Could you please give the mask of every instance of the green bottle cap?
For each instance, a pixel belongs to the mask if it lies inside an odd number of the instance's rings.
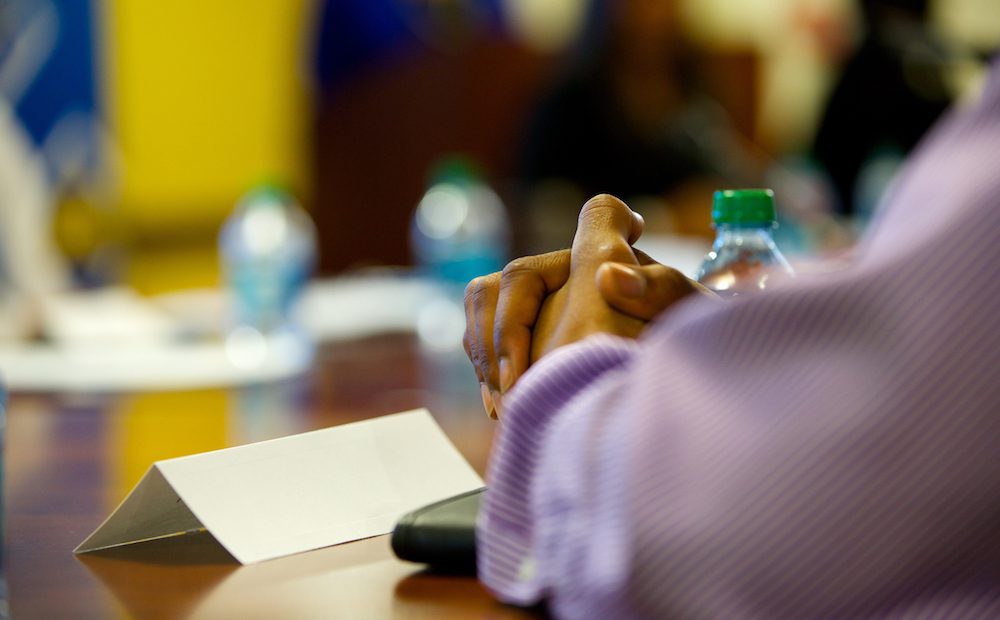
[[[773,224],[776,220],[773,191],[769,189],[741,189],[737,190],[719,190],[714,193],[712,215],[713,221],[717,224],[750,225],[764,225]]]
[[[462,186],[478,181],[483,176],[481,171],[473,159],[462,155],[449,155],[435,162],[430,169],[429,179],[429,185],[444,183]]]
[[[288,202],[292,200],[292,193],[286,184],[274,179],[266,179],[254,185],[245,195],[255,200],[282,202]]]

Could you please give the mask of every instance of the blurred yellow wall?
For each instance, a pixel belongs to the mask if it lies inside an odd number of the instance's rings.
[[[129,492],[155,461],[226,448],[228,442],[228,417],[230,409],[230,393],[219,388],[193,391],[153,392],[138,394],[122,399],[112,419],[110,440],[113,446],[112,475],[115,482],[109,489],[108,505],[112,508]]]
[[[305,138],[307,77],[314,0],[104,0],[103,28],[106,106],[117,152],[108,159],[118,162],[119,213],[131,236],[156,245],[157,239],[172,239],[168,246],[192,236],[209,237],[242,193],[261,179],[277,179],[289,184],[299,195],[307,187]],[[172,288],[166,283],[136,282],[141,289]],[[172,278],[168,275],[140,274],[139,279]],[[133,267],[141,268],[141,258]]]

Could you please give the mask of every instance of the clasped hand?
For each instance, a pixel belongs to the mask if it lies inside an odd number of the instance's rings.
[[[502,270],[471,281],[465,291],[466,330],[463,342],[481,385],[484,406],[490,417],[502,416],[502,399],[531,364],[554,349],[597,333],[607,333],[625,337],[637,337],[654,317],[679,300],[694,292],[711,293],[676,270],[657,263],[632,246],[643,232],[643,219],[620,200],[609,195],[599,195],[588,201],[581,210],[572,249],[515,259]]]

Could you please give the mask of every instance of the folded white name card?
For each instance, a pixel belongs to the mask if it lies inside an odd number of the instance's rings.
[[[428,411],[422,409],[243,446],[156,462],[120,505],[74,552],[81,553],[207,529],[240,563],[247,564],[390,532],[400,516],[423,505],[483,486],[483,482],[439,428]]]

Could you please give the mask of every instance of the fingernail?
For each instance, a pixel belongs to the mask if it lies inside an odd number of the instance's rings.
[[[505,355],[499,358],[499,373],[501,393],[507,393],[513,382],[513,369],[509,359]]]
[[[644,296],[646,291],[646,283],[644,278],[640,274],[625,266],[613,263],[607,263],[609,269],[616,289],[623,297],[630,298],[640,298]]]
[[[491,417],[495,417],[495,413],[494,402],[492,398],[491,393],[488,387],[485,383],[481,383],[481,392],[484,408],[487,414]]]
[[[502,406],[502,396],[496,392],[492,392],[491,396],[494,407],[495,416],[498,420],[503,415]]]

